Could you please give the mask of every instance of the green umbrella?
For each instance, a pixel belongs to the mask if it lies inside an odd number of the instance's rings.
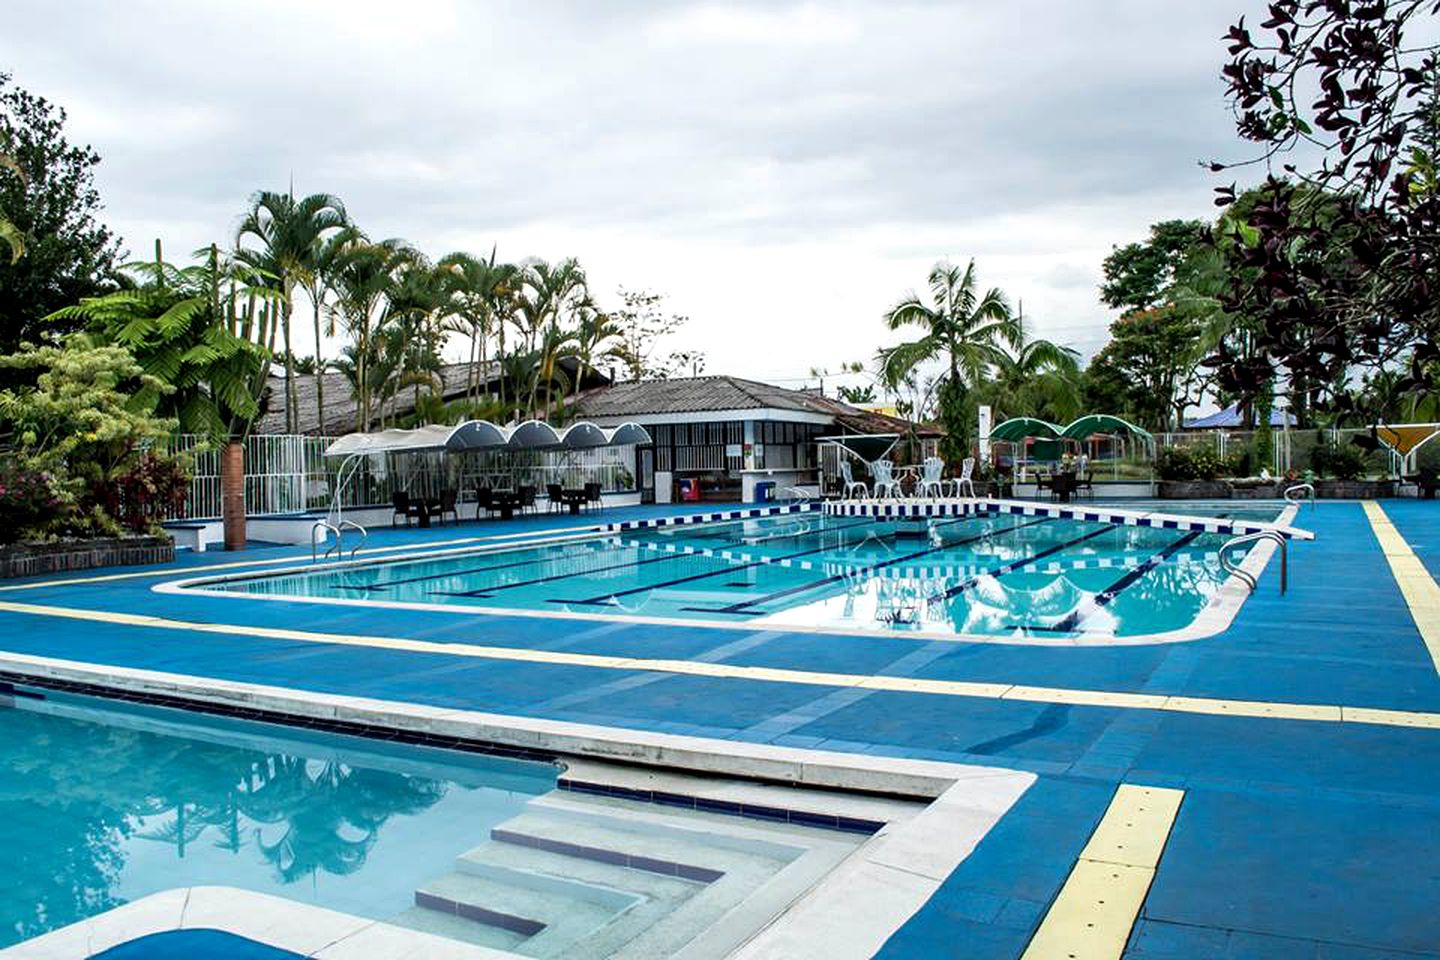
[[[1062,427],[1036,418],[1026,417],[1017,417],[1009,419],[994,427],[990,432],[989,439],[1016,442],[1032,437],[1051,439],[1059,438],[1062,434]]]
[[[1062,437],[1079,441],[1097,433],[1110,434],[1128,433],[1148,440],[1152,436],[1143,429],[1119,417],[1101,414],[1092,414],[1078,418],[1059,432]]]

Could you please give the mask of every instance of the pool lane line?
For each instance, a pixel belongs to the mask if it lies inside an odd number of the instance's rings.
[[[358,590],[381,591],[396,586],[492,571],[520,567],[561,560],[581,555],[591,550],[566,551],[557,556],[531,558],[523,561],[516,561],[443,573],[385,581],[370,585],[345,588]],[[429,558],[420,557],[400,562],[407,564],[412,563],[431,563],[443,561],[445,557]],[[549,544],[517,545],[513,549],[535,549]],[[259,574],[256,579],[263,579],[274,574]],[[574,544],[562,543],[553,546],[569,546]],[[326,572],[322,567],[315,572]],[[343,569],[336,572],[348,572]]]
[[[900,676],[833,673],[673,659],[627,657],[365,635],[347,635],[251,625],[187,621],[143,615],[0,600],[0,613],[5,613],[173,631],[427,653],[499,661],[573,666],[815,686],[930,694],[962,698],[1174,712],[1240,718],[1359,724],[1440,730],[1440,713],[1338,705],[1248,701],[1174,695],[1034,686],[1004,682],[942,680]],[[100,670],[105,666],[81,660],[74,663]]]
[[[0,593],[157,577],[183,577],[213,571],[249,568],[306,562],[312,558],[302,554],[188,567],[168,566],[163,569],[137,571],[17,584],[0,585]],[[461,538],[441,541],[411,543],[362,549],[355,552],[354,556],[369,556],[407,550],[415,551],[474,544],[492,543],[519,547],[537,545],[524,542],[506,543],[511,540],[522,541],[526,538],[537,537],[549,538],[574,534],[596,535],[604,532],[605,528],[599,524],[558,528],[536,531]]]
[[[1036,929],[1020,960],[1118,960],[1124,952],[1155,875],[1185,793],[1181,790],[1126,784],[1121,784],[1063,885]]]
[[[616,570],[629,568],[667,561],[672,561],[683,556],[703,556],[702,554],[668,553],[662,556],[605,565],[585,570],[573,571],[466,591],[428,591],[433,595],[486,598],[493,593],[501,591]]]
[[[742,571],[774,563],[779,563],[817,554],[838,547],[823,544],[817,547],[785,555],[748,561],[738,565],[724,567],[716,570],[608,593],[604,595],[585,599],[546,599],[549,604],[608,605],[610,601],[623,597]],[[673,558],[701,555],[723,559],[708,551],[704,553],[667,552],[666,557]]]
[[[1087,609],[1071,611],[1066,617],[1052,625],[1015,625],[1019,629],[1052,632],[1072,632],[1098,609],[1106,606],[1150,571],[1169,559],[1203,534],[1193,531],[1183,535],[1127,572],[1109,586],[1095,595],[1091,605]]]
[[[1063,543],[1048,548],[1025,558],[1007,563],[980,574],[942,592],[926,598],[925,602],[930,605],[950,599],[972,588],[986,578],[999,578],[1028,566],[1040,560],[1080,544],[1118,528],[1115,524],[1108,524],[1103,527]]]
[[[686,612],[694,612],[744,616],[765,612],[755,608],[773,601],[843,581],[852,576],[866,574],[958,546],[986,539],[996,535],[1051,521],[1051,517],[1043,517],[999,530],[992,530],[988,532],[864,566],[844,574],[831,575],[818,580],[777,591],[753,600],[718,608],[683,607]]]
[[[1440,586],[1376,501],[1362,501],[1362,506],[1395,580],[1401,591],[1413,620],[1430,655],[1436,670],[1440,673]]]

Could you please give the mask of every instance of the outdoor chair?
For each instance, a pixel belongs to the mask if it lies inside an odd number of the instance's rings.
[[[601,484],[597,482],[588,482],[584,484],[585,502],[587,510],[592,504],[597,509],[603,509],[601,490]]]
[[[409,526],[410,518],[421,518],[424,507],[422,502],[413,502],[408,492],[395,490],[392,494],[392,505],[393,509],[391,522],[393,528],[397,517],[404,517],[407,526]]]
[[[975,457],[966,457],[962,462],[960,476],[950,480],[957,497],[967,496],[972,498],[976,496],[973,478],[976,462]]]
[[[519,507],[522,512],[528,511],[534,512],[536,508],[536,487],[532,485],[525,485],[518,488]]]
[[[459,523],[458,508],[458,491],[452,489],[442,490],[438,500],[438,506],[435,513],[443,524],[446,513],[451,515],[455,523]]]
[[[546,492],[549,512],[554,512],[564,505],[563,496],[563,487],[559,484],[552,483],[546,485]]]
[[[476,486],[476,520],[480,519],[481,511],[485,511],[488,514],[494,512],[492,490],[487,486]]]
[[[843,484],[842,499],[849,499],[853,493],[858,490],[860,499],[868,499],[869,491],[866,483],[854,480],[851,462],[842,459],[839,464],[839,469]]]
[[[1089,466],[1089,457],[1082,453],[1076,461],[1076,478],[1075,492],[1077,496],[1084,490],[1089,497],[1094,498],[1093,475]]]
[[[898,498],[903,497],[903,491],[899,480],[894,477],[894,461],[882,459],[870,464],[871,473],[874,478],[874,496],[878,499],[888,496]]]
[[[943,497],[943,485],[942,476],[945,463],[938,457],[927,457],[923,462],[921,476],[915,487],[915,492],[918,497]]]

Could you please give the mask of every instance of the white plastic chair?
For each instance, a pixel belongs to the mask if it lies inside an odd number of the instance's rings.
[[[894,463],[889,460],[881,459],[870,464],[871,473],[874,478],[874,494],[877,499],[889,496],[899,498],[903,496],[901,485],[898,479],[894,478]]]
[[[917,495],[921,497],[942,497],[944,493],[944,485],[942,479],[944,461],[937,457],[928,457],[923,461],[921,478],[916,488]]]
[[[842,459],[839,464],[839,469],[843,483],[842,499],[848,499],[854,491],[858,490],[861,499],[869,499],[869,490],[865,483],[854,479],[850,461]]]
[[[957,478],[952,478],[951,482],[954,487],[956,497],[968,496],[972,498],[976,497],[973,478],[976,461],[974,457],[966,457],[962,462],[961,475]]]

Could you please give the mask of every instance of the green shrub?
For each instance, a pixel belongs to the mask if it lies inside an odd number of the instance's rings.
[[[11,460],[0,462],[0,544],[42,536],[46,530],[70,515],[74,511],[66,492],[50,473],[32,468]]]
[[[1189,482],[1200,481],[1212,481],[1235,473],[1235,466],[1232,460],[1220,456],[1213,448],[1207,445],[1193,448],[1170,448],[1161,452],[1156,463],[1156,473],[1161,480]]]
[[[1316,474],[1324,478],[1345,481],[1355,481],[1365,477],[1368,469],[1366,452],[1352,444],[1341,444],[1327,443],[1318,447],[1312,452],[1311,465]]]

